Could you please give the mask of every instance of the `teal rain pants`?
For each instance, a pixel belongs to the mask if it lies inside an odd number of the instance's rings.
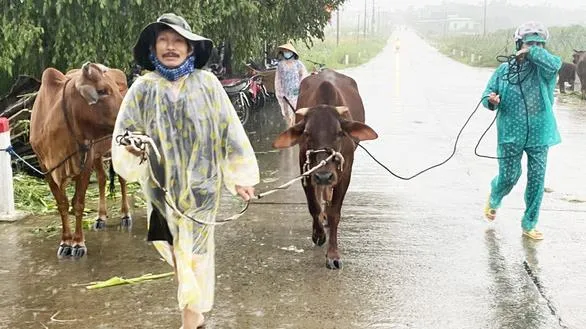
[[[527,185],[525,191],[525,199],[526,209],[522,221],[522,228],[525,230],[532,230],[538,223],[539,213],[544,191],[544,182],[547,162],[548,146],[539,146],[537,147],[526,147],[524,150],[528,158],[527,165],[528,169],[527,176]],[[499,156],[505,159],[498,159],[499,165],[499,174],[491,181],[490,207],[497,210],[501,205],[502,199],[509,194],[512,189],[518,181],[521,175],[521,166],[522,152],[519,151],[519,147],[504,144],[499,146]]]

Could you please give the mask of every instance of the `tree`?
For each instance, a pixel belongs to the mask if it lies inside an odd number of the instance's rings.
[[[97,61],[129,72],[132,61],[132,48],[142,28],[165,12],[174,12],[185,17],[191,25],[194,32],[210,38],[217,43],[223,40],[229,40],[234,50],[234,60],[240,62],[262,53],[265,43],[274,44],[292,39],[310,42],[312,38],[323,38],[323,30],[330,17],[326,7],[330,10],[338,8],[345,0],[293,0],[289,1],[269,0],[176,0],[156,1],[134,0],[3,0],[1,7],[0,20],[2,28],[0,50],[0,94],[5,94],[16,76],[26,74],[39,78],[45,68],[54,67],[62,71],[81,66],[85,61]]]

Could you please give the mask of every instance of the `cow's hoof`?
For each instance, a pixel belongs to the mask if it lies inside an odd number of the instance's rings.
[[[341,269],[343,266],[342,260],[340,259],[330,259],[326,257],[326,266],[328,269],[332,269],[336,270],[337,269]]]
[[[122,217],[121,222],[121,227],[124,228],[128,228],[132,227],[132,219],[130,215]]]
[[[96,230],[104,230],[106,227],[106,221],[102,219],[98,218],[94,224],[94,227],[92,227]]]
[[[59,246],[57,254],[58,258],[64,258],[72,256],[72,249],[71,245],[63,243]]]
[[[81,258],[87,254],[87,247],[84,245],[77,245],[73,246],[72,254],[74,258]]]
[[[322,246],[326,241],[326,235],[324,234],[320,235],[314,234],[312,236],[312,241],[318,246]]]

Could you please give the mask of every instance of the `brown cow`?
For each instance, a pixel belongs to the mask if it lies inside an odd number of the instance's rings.
[[[574,85],[576,77],[576,65],[572,63],[563,62],[561,67],[558,73],[558,86],[561,93],[565,93],[565,84],[567,81],[570,85],[570,89],[573,93],[574,89]]]
[[[573,59],[573,63],[576,64],[576,73],[578,77],[580,80],[582,96],[582,99],[586,99],[586,51],[582,51],[574,50]]]
[[[327,219],[329,230],[329,244],[326,256],[326,266],[331,269],[338,269],[342,267],[337,240],[337,232],[342,204],[350,181],[356,141],[377,139],[377,133],[363,122],[365,118],[363,105],[356,82],[351,78],[331,70],[324,70],[318,74],[309,76],[302,81],[296,110],[296,124],[279,135],[273,143],[275,148],[284,148],[299,144],[299,164],[302,173],[333,155],[332,159],[323,167],[314,172],[303,185],[309,210],[313,218],[313,229],[312,240],[317,245],[322,245],[327,241],[322,220]]]
[[[123,95],[127,88],[126,77],[122,71],[107,68],[99,64],[85,63],[80,70],[72,70],[65,75],[50,67],[43,72],[40,88],[33,107],[30,125],[30,143],[38,159],[43,171],[49,171],[45,177],[56,200],[62,221],[62,235],[57,257],[73,256],[82,258],[87,252],[83,235],[82,220],[85,203],[85,195],[92,171],[95,165],[100,183],[100,217],[105,216],[105,207],[102,190],[105,189],[105,180],[101,157],[109,150],[109,143]],[[68,215],[69,205],[66,193],[66,186],[70,180],[75,181],[75,191],[72,202],[76,219],[75,234],[71,233]],[[123,213],[127,216],[128,209],[127,200],[123,200]]]

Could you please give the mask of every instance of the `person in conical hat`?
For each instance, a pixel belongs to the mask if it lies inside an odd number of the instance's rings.
[[[112,147],[112,162],[116,172],[129,181],[138,181],[147,199],[148,232],[147,237],[166,261],[174,267],[178,284],[178,301],[182,316],[183,329],[194,329],[204,324],[203,313],[211,311],[213,305],[215,280],[214,243],[214,226],[210,224],[215,220],[223,187],[247,200],[254,196],[254,187],[259,181],[259,170],[253,149],[242,125],[227,95],[218,79],[210,72],[200,69],[207,63],[212,47],[211,40],[194,34],[184,18],[173,14],[162,14],[157,21],[146,26],[140,35],[134,49],[134,58],[140,66],[152,71],[137,78],[123,100],[116,122]],[[119,144],[120,138],[126,131],[143,133],[151,137],[160,153],[160,159],[151,152],[146,154],[141,150]]]
[[[300,84],[302,79],[308,75],[307,70],[303,63],[299,60],[299,56],[297,51],[291,43],[287,43],[277,47],[279,62],[275,76],[275,95],[280,106],[282,115],[289,128],[295,123],[295,113]]]

